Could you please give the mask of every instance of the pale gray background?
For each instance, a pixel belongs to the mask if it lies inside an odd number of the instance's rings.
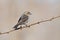
[[[10,30],[14,28],[11,28],[16,24],[19,18],[22,14],[24,11],[29,11],[33,14],[30,16],[29,22],[30,24],[35,22],[43,20],[48,19],[55,16],[59,16],[60,14],[60,0],[0,0],[0,32],[5,32]],[[30,27],[32,28],[27,28],[20,31],[20,30],[13,32],[9,34],[0,35],[0,40],[60,40],[60,18],[58,18],[50,22],[41,23],[41,24]]]

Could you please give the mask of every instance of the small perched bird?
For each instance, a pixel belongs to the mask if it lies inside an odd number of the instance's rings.
[[[23,12],[25,13],[19,18],[18,22],[13,28],[16,30],[20,29],[17,27],[20,25],[26,25],[27,21],[28,23],[29,15],[31,15],[31,13],[26,11],[27,12]]]

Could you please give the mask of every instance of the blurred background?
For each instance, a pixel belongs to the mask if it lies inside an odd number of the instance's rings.
[[[28,11],[29,11],[33,14],[30,16],[29,23],[28,24],[34,23],[35,22],[40,21],[51,18],[51,17],[55,17],[60,15],[60,10],[59,12],[60,8],[60,0],[0,0],[0,32],[6,32],[13,29],[13,27],[17,22],[20,17],[23,13],[23,12]],[[31,28],[26,28],[22,30],[15,31],[8,34],[6,34],[0,35],[0,40],[60,40],[60,18],[56,18],[58,19],[54,19],[54,20],[50,22],[46,22],[36,25],[29,27]]]

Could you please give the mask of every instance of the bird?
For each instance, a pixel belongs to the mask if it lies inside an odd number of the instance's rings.
[[[24,13],[19,19],[17,23],[13,28],[16,30],[21,29],[17,27],[20,25],[26,25],[27,22],[28,24],[29,15],[31,15],[31,12],[27,11],[24,12]]]

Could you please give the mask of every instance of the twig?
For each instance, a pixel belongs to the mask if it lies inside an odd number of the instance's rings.
[[[53,17],[49,19],[38,22],[28,25],[23,27],[22,26],[17,30],[21,29],[33,26],[34,25],[39,24],[44,22],[51,21],[57,18],[60,18],[60,16],[56,16],[58,17]],[[10,32],[17,31],[13,29],[14,30],[11,30],[7,32],[1,33],[0,31],[0,35],[5,34],[9,34]]]

